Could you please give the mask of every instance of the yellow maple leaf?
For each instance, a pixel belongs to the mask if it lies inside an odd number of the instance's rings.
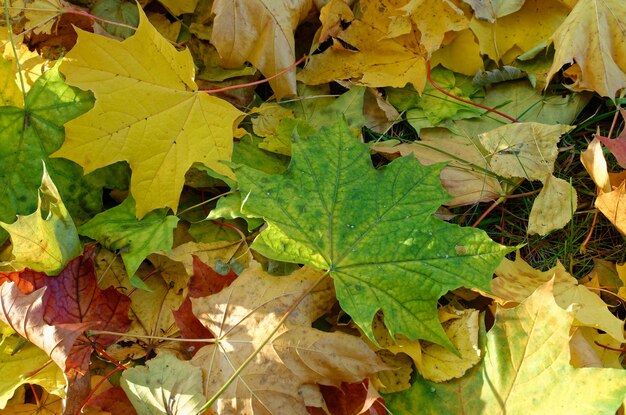
[[[213,409],[220,414],[249,414],[258,413],[289,414],[306,413],[304,400],[298,389],[305,384],[320,384],[338,386],[343,382],[356,383],[377,371],[389,369],[360,338],[340,332],[322,332],[311,327],[311,323],[326,312],[335,300],[332,281],[320,271],[305,267],[286,277],[273,277],[263,271],[258,263],[254,262],[227,288],[211,296],[191,299],[194,312],[202,323],[216,335],[216,343],[202,347],[190,362],[204,369],[205,395],[210,398],[223,387],[226,381],[233,375],[237,377],[218,397]],[[255,351],[259,351],[240,372],[234,373]],[[286,320],[281,318],[288,312]]]
[[[460,31],[469,27],[469,20],[466,15],[461,1],[447,0],[449,1],[433,0],[410,0],[408,4],[402,8],[408,15],[421,34],[420,42],[429,54],[439,49],[444,39],[445,33],[451,31]]]
[[[10,11],[11,17],[15,18],[22,15],[27,21],[24,26],[24,30],[31,30],[35,33],[50,33],[53,25],[56,21],[56,18],[62,14],[64,8],[61,0],[16,0],[8,2],[11,4]]]
[[[560,262],[553,268],[545,272],[534,269],[520,257],[519,252],[514,262],[505,258],[495,272],[497,277],[492,282],[492,294],[486,294],[501,304],[514,303],[521,303],[533,293],[535,289],[554,278],[554,298],[560,307],[566,309],[573,304],[577,304],[578,308],[574,311],[575,321],[575,326],[591,327],[602,330],[621,343],[625,341],[624,335],[623,322],[612,314],[600,297],[585,286],[578,283],[576,279],[568,273]]]
[[[569,12],[569,8],[555,0],[526,0],[521,9],[514,13],[498,18],[492,23],[481,20],[475,17],[470,21],[470,27],[479,41],[481,53],[485,54],[496,61],[502,60],[505,64],[509,63],[520,54],[529,50],[544,41],[548,40],[553,33],[565,19]]]
[[[574,84],[569,86],[576,90],[593,90],[603,96],[614,98],[618,90],[626,87],[626,30],[625,26],[626,18],[626,3],[622,0],[580,0],[563,23],[552,36],[555,47],[555,58],[547,76],[549,80],[563,65],[574,62],[579,66],[575,71],[569,72],[576,74]]]
[[[405,0],[382,0],[376,3],[370,0],[359,2],[358,18],[342,0],[331,0],[320,12],[321,27],[320,32],[320,42],[328,39],[332,39],[332,46],[321,53],[312,55],[303,71],[298,74],[298,80],[313,85],[321,84],[340,79],[347,79],[366,86],[377,87],[389,86],[394,87],[403,87],[409,82],[419,91],[423,90],[426,81],[425,50],[419,42],[419,33],[409,25],[401,24],[403,30],[394,29],[393,25],[399,22],[407,22],[400,7],[407,4]],[[350,25],[343,30],[341,23]]]
[[[194,162],[202,163],[222,175],[234,177],[230,169],[219,161],[231,158],[234,125],[243,114],[227,102],[199,91],[193,79],[194,63],[188,50],[178,51],[157,32],[140,8],[139,27],[134,35],[121,42],[79,30],[78,44],[66,55],[61,68],[69,84],[93,91],[97,102],[92,110],[66,124],[65,144],[52,156],[69,158],[84,167],[86,173],[119,161],[128,161],[132,170],[130,189],[136,202],[136,212],[139,219],[155,208],[169,207],[176,211],[186,172]]]
[[[293,64],[295,60],[295,47],[294,32],[299,23],[307,16],[313,5],[312,0],[215,0],[212,11],[215,15],[211,39],[211,43],[215,46],[219,53],[222,65],[228,68],[239,68],[247,62],[252,63],[264,75],[268,77],[277,73]],[[296,95],[296,86],[295,71],[291,71],[285,75],[268,81],[278,99],[291,95]]]

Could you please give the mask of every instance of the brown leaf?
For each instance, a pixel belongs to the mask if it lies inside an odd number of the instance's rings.
[[[621,167],[626,168],[626,129],[624,129],[619,136],[613,139],[599,135],[596,135],[596,138],[602,142],[609,150],[614,155],[618,162]],[[620,109],[621,114],[623,119],[626,120],[626,110]]]
[[[301,385],[315,383],[338,386],[343,382],[358,382],[375,372],[387,368],[360,338],[342,333],[326,333],[311,328],[311,323],[325,312],[336,301],[331,280],[321,272],[305,267],[286,277],[273,277],[263,271],[258,263],[253,263],[228,288],[208,297],[192,300],[194,311],[204,325],[215,334],[218,340],[215,344],[202,347],[191,361],[204,369],[205,376],[205,395],[212,397],[245,360],[258,349],[258,354],[239,374],[236,379],[219,397],[214,408],[219,414],[260,413],[301,413],[305,411],[304,401],[298,390]],[[290,313],[285,320],[281,320],[286,313]]]

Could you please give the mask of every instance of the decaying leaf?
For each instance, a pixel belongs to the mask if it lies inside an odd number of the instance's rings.
[[[615,157],[622,168],[626,168],[626,128],[617,137],[613,139],[596,134],[596,138],[604,144]],[[620,108],[620,113],[623,119],[626,120],[626,110]],[[590,170],[587,168],[588,172]]]
[[[626,3],[620,0],[579,0],[567,18],[551,36],[556,50],[553,63],[546,78],[551,79],[560,68],[567,64],[577,64],[577,70],[574,76],[574,84],[567,87],[577,90],[589,90],[596,91],[601,95],[613,99],[618,91],[626,86],[626,32],[623,25],[626,20]]]
[[[626,373],[623,369],[574,368],[570,365],[569,332],[573,319],[571,312],[564,310],[555,303],[552,293],[552,283],[547,283],[539,288],[518,306],[512,309],[498,308],[494,327],[487,334],[484,347],[485,355],[480,364],[471,370],[462,378],[441,384],[431,383],[418,376],[411,389],[404,392],[384,396],[391,413],[411,413],[418,406],[424,414],[461,413],[508,414],[537,413],[558,413],[613,414],[621,404],[626,393]]]
[[[574,303],[578,307],[573,313],[576,319],[574,324],[603,330],[617,340],[622,341],[626,340],[624,336],[623,322],[612,314],[598,295],[583,285],[578,284],[577,280],[566,271],[560,262],[553,268],[544,272],[534,269],[523,260],[518,254],[514,262],[505,258],[495,271],[497,277],[492,282],[492,290],[496,300],[501,303],[514,302],[520,303],[530,296],[535,289],[553,278],[555,302],[565,310]]]
[[[246,61],[251,63],[267,77],[277,73],[293,64],[296,60],[294,34],[296,27],[307,15],[312,7],[312,0],[236,0],[215,0],[212,11],[215,15],[211,43],[217,48],[224,66],[234,68],[242,66]],[[295,69],[283,76],[269,81],[277,99],[296,94]]]
[[[77,45],[65,56],[61,68],[69,84],[94,91],[96,105],[90,112],[66,124],[66,138],[62,147],[53,156],[74,160],[88,172],[121,161],[128,161],[133,172],[130,187],[136,203],[136,215],[140,219],[153,209],[164,207],[177,208],[186,172],[194,162],[202,163],[222,175],[232,176],[230,169],[218,161],[231,159],[234,123],[242,114],[229,103],[199,91],[193,79],[194,66],[189,50],[179,52],[151,26],[144,13],[140,9],[140,24],[135,34],[122,42],[80,31]],[[119,102],[125,102],[124,112],[117,110]],[[89,146],[90,152],[84,152],[85,146]]]
[[[343,382],[356,383],[375,372],[387,368],[360,338],[339,332],[327,333],[311,328],[311,323],[332,305],[334,297],[331,280],[321,272],[305,267],[287,277],[273,277],[262,271],[258,263],[253,262],[230,286],[217,294],[192,300],[194,312],[205,326],[215,334],[216,342],[199,350],[191,362],[204,370],[204,392],[207,398],[211,398],[252,353],[259,352],[237,376],[234,381],[217,399],[214,409],[220,414],[259,413],[305,413],[303,398],[298,391],[300,386],[308,383],[338,386]]]
[[[577,208],[577,194],[575,189],[567,182],[552,175],[558,151],[557,144],[560,140],[561,135],[570,131],[575,127],[557,124],[553,125],[530,122],[509,124],[479,135],[480,142],[492,155],[490,161],[490,169],[497,174],[508,178],[515,177],[542,181],[544,186],[534,203],[529,217],[528,234],[534,234],[545,235],[554,230],[562,228],[571,220]]]
[[[462,229],[434,218],[431,214],[449,198],[441,187],[439,176],[442,165],[424,166],[413,158],[403,157],[396,159],[379,172],[373,168],[367,147],[356,140],[343,121],[323,129],[313,136],[301,137],[293,144],[293,155],[288,171],[281,175],[269,175],[245,166],[235,169],[244,200],[242,211],[265,218],[269,225],[256,239],[251,247],[267,257],[289,262],[302,263],[331,272],[340,304],[369,338],[374,339],[370,323],[379,309],[387,316],[394,317],[384,320],[392,335],[402,333],[412,340],[424,339],[446,346],[451,346],[436,316],[436,302],[447,291],[461,286],[480,287],[488,284],[491,274],[507,250],[476,229]],[[460,244],[466,247],[465,253],[460,253],[454,248]],[[303,191],[309,195],[306,201],[297,197]]]
[[[395,38],[392,15],[399,16],[403,13],[396,7],[396,3],[391,0],[380,1],[378,6],[369,1],[359,3],[359,14],[355,16],[348,5],[342,0],[331,0],[321,11],[320,19],[322,23],[320,42],[331,39],[332,45],[323,52],[310,57],[304,70],[298,73],[298,79],[308,84],[316,85],[335,80],[351,80],[363,85],[374,87],[390,86],[402,87],[409,83],[413,84],[418,91],[423,90],[426,80],[425,58],[421,55],[423,51],[410,32]],[[341,22],[348,28],[343,30]]]

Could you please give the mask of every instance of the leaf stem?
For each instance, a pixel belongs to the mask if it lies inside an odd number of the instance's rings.
[[[281,71],[267,78],[261,80],[248,83],[233,85],[221,88],[209,90],[201,90],[197,92],[204,92],[210,94],[236,89],[257,85],[264,83],[281,76],[290,71],[305,60],[307,56],[305,55],[300,59]]]
[[[267,344],[273,337],[289,316],[307,295],[309,295],[312,291],[329,273],[328,271],[322,275],[306,290],[295,300],[285,312],[277,324],[268,335],[260,344],[258,348],[241,364],[224,384],[220,388],[200,409],[197,413],[201,414],[210,408],[220,395],[225,392],[232,383],[256,356]],[[216,339],[218,343],[219,346],[219,339]]]
[[[116,332],[109,331],[95,330],[90,330],[85,333],[90,336],[93,335],[114,335],[124,337],[130,337],[139,339],[154,340],[170,341],[189,342],[194,342],[215,343],[217,339],[195,339],[162,337],[158,336],[144,335],[132,334]]]
[[[512,117],[493,108],[485,106],[481,104],[468,100],[466,100],[451,93],[442,88],[432,79],[431,72],[431,67],[430,60],[426,59],[427,78],[430,84],[436,89],[445,95],[452,98],[467,104],[481,108],[494,113],[514,123],[519,123],[520,121]]]
[[[237,190],[232,190],[218,195],[209,199],[203,201],[195,205],[193,205],[185,209],[180,212],[176,213],[176,216],[179,217],[185,213],[189,211],[202,206],[223,196],[229,195],[230,194],[234,194],[238,192]]]

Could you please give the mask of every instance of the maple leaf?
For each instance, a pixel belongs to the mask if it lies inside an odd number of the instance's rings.
[[[613,315],[609,310],[606,303],[595,293],[585,286],[578,283],[577,279],[568,273],[560,262],[554,267],[544,272],[534,269],[520,257],[519,251],[514,262],[505,258],[495,271],[497,277],[492,282],[492,292],[495,299],[502,304],[509,302],[515,302],[520,303],[532,294],[535,289],[553,278],[555,302],[565,310],[572,304],[577,304],[578,308],[574,312],[576,326],[587,326],[602,330],[617,340],[626,341],[624,337],[623,321]]]
[[[437,0],[410,0],[402,9],[421,33],[420,42],[429,54],[439,49],[444,39],[444,35],[448,32],[457,32],[469,27],[469,21],[465,14],[465,11],[460,0],[441,1]]]
[[[295,49],[294,32],[299,23],[307,16],[312,7],[312,0],[224,0],[215,0],[212,11],[215,15],[211,38],[211,42],[219,52],[222,65],[228,68],[237,68],[249,61],[267,77],[271,76],[292,65],[295,60]],[[295,71],[291,71],[283,76],[268,81],[277,98],[296,94],[296,84]]]
[[[218,161],[231,159],[234,122],[243,114],[227,102],[198,91],[193,78],[194,68],[192,58],[188,50],[179,52],[160,35],[140,9],[140,24],[135,34],[122,42],[78,30],[78,44],[64,57],[61,68],[69,84],[92,90],[96,98],[96,104],[90,112],[66,124],[66,139],[61,149],[54,153],[54,157],[63,157],[76,161],[88,172],[121,161],[128,161],[132,170],[130,189],[136,204],[136,214],[139,219],[154,208],[169,207],[176,211],[186,172],[194,162],[202,163],[222,175],[232,176],[230,169]],[[122,112],[119,104],[124,102]]]
[[[165,413],[175,415],[197,415],[205,401],[202,391],[202,373],[201,369],[187,361],[180,360],[168,353],[160,353],[157,357],[148,361],[145,366],[140,366],[128,369],[123,372],[120,383],[139,415],[161,414]]]
[[[348,5],[341,0],[331,0],[321,11],[320,18],[322,25],[319,43],[331,39],[332,45],[322,52],[309,57],[306,67],[298,74],[297,79],[307,84],[316,85],[342,79],[352,80],[360,84],[375,87],[387,86],[402,87],[411,82],[418,91],[423,90],[426,80],[426,68],[422,50],[410,28],[408,33],[398,34],[394,33],[392,15],[398,16],[402,14],[393,0],[381,0],[379,5],[371,1],[359,2],[357,18]],[[348,26],[345,30],[341,26]]]
[[[506,64],[510,63],[518,56],[550,38],[569,13],[570,9],[556,0],[549,1],[539,0],[526,0],[523,5],[518,11],[496,19],[493,23],[481,20],[476,15],[470,22],[470,28],[477,38],[480,46],[480,52],[487,55],[497,62],[501,61]]]
[[[56,275],[63,269],[69,260],[81,253],[81,246],[76,228],[61,198],[44,165],[37,210],[28,216],[19,216],[16,222],[12,224],[0,223],[0,227],[4,228],[10,235],[12,244],[12,255],[14,259],[8,264],[16,270],[28,268],[38,271],[43,271],[51,275]]]
[[[58,66],[54,66],[37,79],[25,97],[23,108],[13,107],[0,107],[0,185],[4,190],[5,197],[0,199],[0,220],[8,223],[13,222],[17,214],[30,214],[36,209],[43,170],[43,161],[74,219],[81,220],[102,208],[102,191],[95,184],[90,176],[83,177],[82,168],[69,160],[52,159],[48,156],[60,147],[64,138],[63,124],[88,110],[93,105],[93,99],[89,94],[70,87],[65,83],[58,70]]]
[[[61,0],[12,0],[10,10],[11,17],[23,16],[27,21],[24,28],[31,30],[35,33],[50,33],[57,17],[60,16],[64,8]]]
[[[42,298],[43,306],[43,320],[47,323],[55,326],[64,325],[72,325],[88,327],[94,330],[103,330],[119,332],[125,332],[131,323],[128,314],[130,303],[129,298],[119,292],[113,287],[109,287],[105,290],[101,290],[97,285],[94,260],[95,256],[95,247],[87,246],[83,254],[69,263],[57,277],[50,277],[45,274],[27,269],[19,273],[1,274],[13,280],[18,279],[29,284],[28,291],[35,290],[45,287],[46,291]],[[88,369],[90,356],[93,349],[92,342],[104,348],[113,343],[118,337],[109,335],[96,335],[86,339],[76,342],[66,363],[67,368],[73,368],[84,374]]]
[[[626,3],[620,0],[580,0],[563,23],[553,34],[551,38],[555,46],[555,54],[553,63],[547,75],[548,81],[563,65],[576,63],[577,67],[574,84],[567,87],[577,90],[589,90],[596,91],[601,95],[613,99],[618,91],[626,86],[626,33],[624,29],[624,21],[626,21]],[[595,12],[589,14],[590,9]]]
[[[365,343],[357,337],[338,332],[332,333],[321,332],[310,327],[312,322],[325,312],[334,302],[331,280],[318,271],[305,267],[286,277],[273,277],[262,271],[259,263],[253,262],[230,286],[217,294],[192,300],[194,312],[203,324],[216,335],[216,342],[199,350],[192,360],[193,364],[202,367],[205,373],[204,391],[207,398],[212,397],[251,354],[258,350],[258,355],[237,375],[235,381],[217,398],[215,410],[222,414],[257,413],[305,413],[304,401],[297,390],[304,384],[315,383],[338,386],[342,382],[354,383],[379,370],[387,369]],[[282,324],[281,319],[286,313],[290,314]],[[301,300],[292,311],[295,302]]]
[[[474,15],[479,19],[488,21],[493,23],[498,18],[508,15],[517,11],[521,8],[525,1],[526,0],[510,0],[506,1],[494,0],[490,0],[486,1],[482,0],[462,0],[471,6],[474,11]]]
[[[136,219],[135,203],[130,195],[120,205],[102,212],[79,228],[79,233],[95,240],[111,251],[120,251],[128,275],[132,278],[143,261],[148,255],[158,252],[170,252],[173,242],[173,232],[178,222],[178,217],[170,215],[163,209],[149,213],[140,220]]]
[[[424,166],[412,157],[398,158],[380,171],[374,170],[366,146],[357,141],[342,121],[310,137],[296,137],[291,164],[284,175],[268,175],[245,166],[236,169],[244,201],[242,211],[264,217],[270,226],[256,238],[252,247],[267,257],[290,262],[302,263],[331,272],[341,306],[372,340],[371,323],[374,316],[381,309],[387,317],[385,321],[392,335],[402,333],[412,340],[419,338],[452,347],[437,318],[436,302],[447,291],[463,286],[487,288],[493,271],[508,249],[491,241],[483,232],[446,223],[432,217],[437,208],[450,199],[440,184],[439,176],[442,165]],[[308,195],[306,200],[298,198],[303,192]]]
[[[4,282],[0,287],[0,319],[22,336],[45,352],[62,370],[66,370],[66,362],[74,343],[84,329],[91,325],[87,323],[50,325],[44,321],[44,310],[43,297],[46,289],[42,288],[29,294],[22,294],[14,282]]]
[[[626,373],[623,369],[574,368],[570,365],[569,332],[573,318],[572,313],[562,309],[554,300],[551,283],[547,283],[536,290],[532,295],[516,308],[508,309],[498,307],[495,325],[486,336],[485,355],[481,363],[463,377],[444,384],[430,383],[419,376],[409,391],[384,396],[391,413],[409,413],[418,406],[425,414],[459,413],[518,414],[526,413],[591,414],[613,414],[621,404],[626,392]]]

